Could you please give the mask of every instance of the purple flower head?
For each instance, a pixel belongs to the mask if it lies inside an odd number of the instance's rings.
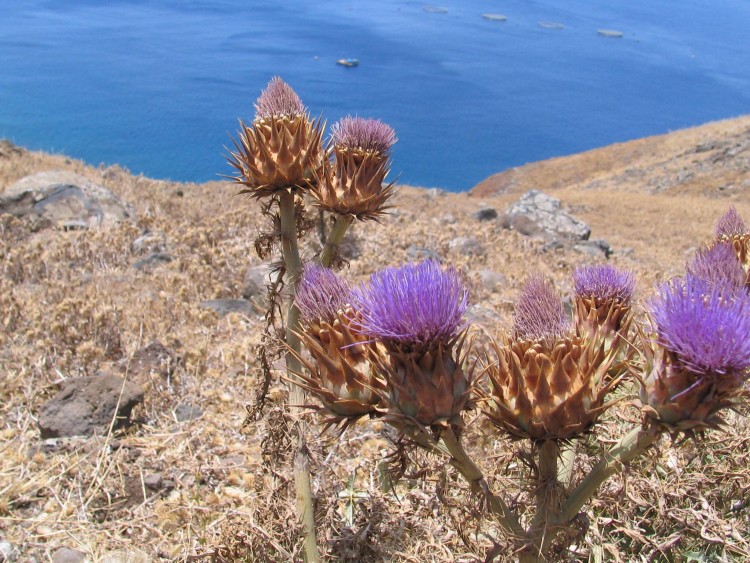
[[[748,228],[733,205],[718,221],[715,228],[715,234],[717,238],[728,237],[746,234],[748,233]]]
[[[583,266],[576,268],[573,274],[576,298],[593,298],[602,302],[617,301],[625,305],[629,304],[632,298],[635,286],[635,279],[632,272],[618,269],[606,263],[606,265]]]
[[[303,271],[295,299],[295,303],[300,312],[301,320],[306,323],[313,323],[322,321],[332,322],[338,310],[344,307],[350,299],[351,287],[347,281],[329,269],[317,264],[308,264]]]
[[[650,312],[658,337],[658,342],[675,356],[688,369],[701,375],[722,374],[736,375],[750,367],[750,300],[744,293],[732,295],[723,287],[709,284],[697,278],[689,276],[683,280],[676,279],[660,287],[657,295],[650,303]]]
[[[731,242],[719,242],[710,247],[699,251],[686,268],[687,276],[696,278],[712,286],[723,287],[733,292],[743,290],[746,283],[746,275]]]
[[[332,126],[332,137],[334,145],[349,149],[358,149],[375,152],[386,153],[397,140],[393,128],[379,120],[374,119],[346,116]]]
[[[260,119],[283,116],[297,116],[306,114],[306,110],[299,97],[290,86],[283,81],[280,77],[276,76],[271,79],[265,90],[263,90],[255,105],[256,113],[255,118]]]
[[[428,260],[418,264],[409,263],[399,267],[390,267],[373,274],[368,283],[354,291],[355,308],[362,316],[358,322],[361,331],[387,344],[407,345],[421,347],[437,342],[448,343],[460,332],[464,325],[462,319],[468,304],[468,290],[459,272],[452,268],[443,269],[438,262]]]
[[[563,337],[570,329],[570,321],[566,316],[562,302],[551,281],[538,274],[529,277],[526,281],[516,304],[514,314],[513,332],[514,338],[522,340],[553,340]]]

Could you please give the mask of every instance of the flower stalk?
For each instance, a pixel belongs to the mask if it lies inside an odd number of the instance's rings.
[[[337,249],[341,243],[347,231],[355,218],[351,215],[337,215],[335,222],[319,258],[321,265],[330,269]]]
[[[296,419],[294,426],[297,437],[297,450],[294,457],[293,468],[297,507],[304,531],[304,558],[307,563],[316,563],[320,561],[317,545],[309,463],[309,456],[305,440],[305,425],[301,419]],[[286,268],[287,281],[296,289],[301,275],[302,265],[298,248],[294,194],[290,189],[279,193],[279,206],[282,254]],[[299,335],[299,310],[292,299],[288,307],[285,339],[289,349],[286,354],[287,377],[292,381],[297,381],[296,373],[301,372],[301,364],[298,359],[301,349],[301,345]],[[299,409],[304,403],[304,391],[301,385],[290,385],[290,401],[293,408]]]

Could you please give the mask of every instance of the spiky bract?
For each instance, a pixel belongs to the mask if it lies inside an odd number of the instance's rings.
[[[712,285],[691,275],[682,280],[674,280],[660,288],[657,296],[650,304],[650,313],[656,335],[655,340],[644,339],[645,376],[641,391],[641,399],[648,408],[652,420],[665,425],[673,431],[681,430],[690,431],[714,426],[720,422],[718,411],[732,404],[747,377],[750,366],[750,300],[744,292],[738,293],[729,287]]]
[[[295,92],[279,78],[274,77],[256,103],[256,117],[250,126],[240,121],[239,139],[232,141],[237,151],[230,153],[229,162],[238,173],[232,180],[246,187],[241,191],[257,198],[267,197],[283,190],[308,189],[323,172],[325,153],[322,146],[323,125],[319,120],[312,122]]]
[[[383,185],[389,170],[389,150],[396,141],[395,133],[391,127],[378,120],[355,117],[345,117],[333,126],[333,163],[327,160],[323,175],[312,193],[319,207],[340,215],[349,215],[361,220],[372,219],[377,220],[388,208],[385,203],[395,192],[394,184]]]
[[[750,231],[734,206],[730,208],[719,220],[715,228],[716,238],[718,242],[727,242],[731,244],[745,272],[750,276]]]

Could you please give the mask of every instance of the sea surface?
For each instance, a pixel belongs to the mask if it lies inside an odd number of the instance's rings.
[[[680,2],[645,0],[507,0],[455,0],[432,4],[386,0],[369,1],[113,0],[0,0],[0,136],[32,149],[60,152],[96,165],[119,163],[134,172],[157,178],[201,182],[231,173],[225,157],[239,118],[252,120],[254,100],[271,77],[280,74],[299,94],[313,116],[323,115],[330,124],[346,114],[380,118],[393,126],[399,138],[393,157],[393,172],[399,182],[458,191],[468,189],[492,173],[530,162],[750,112],[750,3],[746,0],[685,0]],[[358,67],[346,68],[335,63],[344,56],[359,59]],[[483,13],[504,15],[505,21],[482,18]],[[602,35],[598,30],[620,31],[621,37]]]

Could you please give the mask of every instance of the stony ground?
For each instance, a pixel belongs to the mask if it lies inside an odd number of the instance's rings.
[[[135,219],[104,230],[37,228],[25,219],[0,216],[0,238],[0,548],[19,561],[61,561],[67,547],[93,561],[223,560],[290,561],[299,555],[295,521],[289,503],[288,458],[279,406],[284,400],[283,386],[275,381],[263,417],[243,427],[247,406],[253,404],[260,381],[257,349],[264,324],[261,298],[256,295],[247,311],[222,316],[200,305],[207,300],[236,299],[247,293],[246,271],[262,262],[252,248],[263,222],[256,204],[227,183],[175,184],[132,175],[119,167],[93,168],[76,161],[0,144],[0,192],[25,175],[46,170],[69,170],[103,185],[135,207]],[[609,261],[638,273],[638,298],[647,298],[655,282],[679,273],[691,253],[711,237],[714,223],[732,204],[750,220],[750,117],[704,127],[511,170],[461,194],[402,187],[392,214],[378,224],[356,224],[346,246],[347,276],[360,280],[378,268],[435,254],[465,270],[474,282],[472,318],[491,334],[508,328],[514,300],[525,276],[538,270],[553,278],[562,293],[570,292],[573,268],[603,258],[503,228],[500,220],[479,221],[474,214],[486,206],[501,212],[532,187],[561,199],[565,208],[592,228],[591,238],[606,240],[614,251]],[[750,559],[750,485],[747,410],[729,415],[727,431],[708,433],[702,443],[662,444],[610,482],[587,508],[588,527],[576,540],[567,560],[660,561],[735,561]],[[442,460],[416,455],[414,473],[397,484],[397,495],[382,491],[383,463],[391,448],[387,432],[374,420],[350,429],[340,438],[312,433],[320,539],[331,561],[483,561],[489,552],[511,557],[491,520],[476,521],[463,484]],[[67,380],[104,373],[122,376],[144,389],[144,402],[135,408],[131,428],[93,437],[42,439],[38,426],[39,412]],[[498,490],[522,507],[526,493],[518,479],[528,474],[526,446],[505,439],[473,414],[465,439]],[[604,448],[640,418],[629,386],[622,403],[605,418],[597,435],[580,442],[578,478]],[[302,248],[309,259],[319,248],[314,229]],[[156,251],[170,258],[138,264]]]

